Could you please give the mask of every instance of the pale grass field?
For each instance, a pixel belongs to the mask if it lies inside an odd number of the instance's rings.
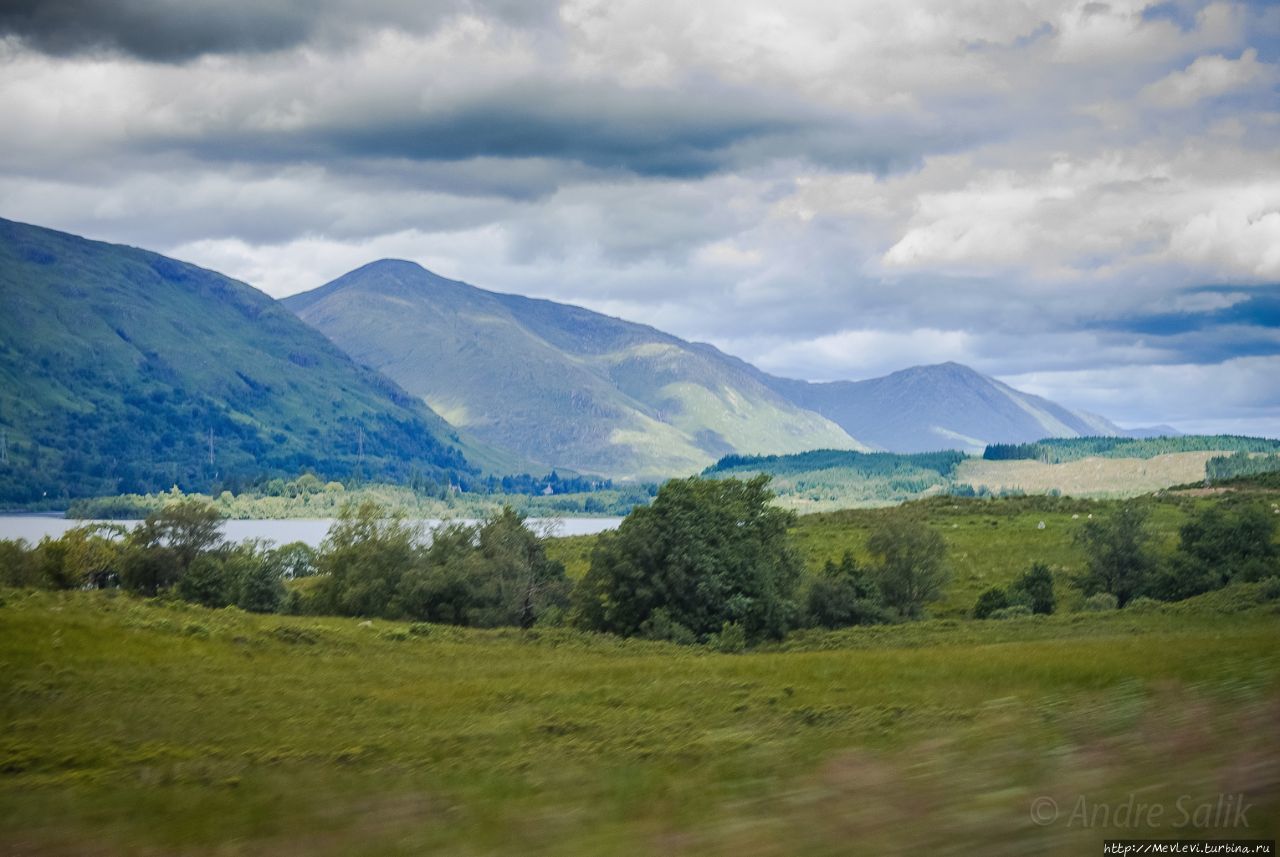
[[[1054,489],[1071,496],[1086,497],[1125,497],[1136,496],[1169,487],[1204,480],[1206,461],[1221,452],[1197,451],[1156,456],[1150,459],[1117,459],[1094,457],[1058,464],[1050,464],[1034,461],[988,461],[973,459],[962,463],[957,471],[955,483],[987,487],[993,491],[1020,490],[1030,493],[1045,493]]]

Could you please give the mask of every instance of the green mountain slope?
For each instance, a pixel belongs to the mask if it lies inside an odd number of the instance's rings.
[[[94,241],[0,219],[0,502],[164,489],[173,484],[204,490],[273,475],[293,475],[307,468],[326,478],[364,477],[403,480],[457,481],[471,471],[445,422],[386,378],[362,367],[272,299],[243,283],[146,251]]]
[[[386,374],[469,435],[543,465],[622,478],[648,478],[695,472],[728,453],[787,453],[819,448],[865,448],[834,423],[787,400],[757,379],[750,368],[708,346],[694,345],[654,329],[571,306],[486,291],[439,277],[411,262],[386,260],[366,265],[314,291],[286,299],[285,304],[361,362]]]

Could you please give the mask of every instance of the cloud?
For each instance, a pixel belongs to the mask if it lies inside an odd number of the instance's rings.
[[[769,3],[762,0],[563,0],[559,2],[283,0],[117,0],[0,1],[0,215],[168,252],[247,280],[278,296],[314,287],[378,256],[403,257],[480,286],[583,304],[712,343],[776,371],[813,378],[866,377],[914,363],[952,359],[998,374],[1090,383],[1112,368],[1136,384],[1150,366],[1220,366],[1229,375],[1277,353],[1271,288],[1280,278],[1280,190],[1274,166],[1280,119],[1274,100],[1280,15],[1268,4],[1223,2],[917,0]],[[1158,422],[1181,408],[1176,384],[1142,398],[1136,421]],[[1280,384],[1248,371],[1268,395]]]
[[[1168,108],[1185,108],[1205,99],[1214,98],[1247,89],[1273,85],[1277,79],[1276,66],[1258,61],[1257,49],[1251,48],[1243,51],[1238,59],[1232,60],[1220,55],[1208,55],[1199,57],[1183,70],[1174,72],[1144,88],[1140,95],[1157,106]]]
[[[479,11],[499,18],[525,24],[554,19],[555,5],[537,0],[513,2],[472,2],[468,0],[363,0],[358,6],[334,0],[186,0],[178,4],[161,0],[120,0],[108,3],[97,0],[8,0],[0,5],[0,36],[13,36],[40,52],[61,56],[88,53],[114,52],[155,62],[181,62],[211,54],[250,54],[283,50],[317,40],[341,43],[369,29],[400,28],[418,32],[428,30],[450,15]]]

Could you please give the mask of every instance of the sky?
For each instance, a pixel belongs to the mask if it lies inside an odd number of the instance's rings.
[[[174,255],[248,282],[277,297],[308,290],[376,258],[404,258],[482,287],[575,303],[715,345],[777,374],[814,380],[864,379],[916,364],[957,360],[1021,388],[1122,423],[1280,436],[1280,4],[1272,2],[1103,2],[644,0],[0,0],[0,216]]]

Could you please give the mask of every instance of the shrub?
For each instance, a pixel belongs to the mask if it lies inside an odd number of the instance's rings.
[[[1163,606],[1161,602],[1155,599],[1145,596],[1141,596],[1130,601],[1125,607],[1126,610],[1137,612],[1154,612],[1160,610]]]
[[[1169,564],[1154,577],[1149,588],[1150,594],[1163,600],[1181,600],[1220,588],[1234,581],[1257,581],[1280,572],[1280,548],[1275,543],[1276,519],[1261,503],[1247,503],[1234,507],[1220,504],[1209,507],[1180,527],[1178,552]]]
[[[981,594],[977,600],[973,612],[974,619],[983,619],[992,618],[994,613],[1006,609],[1010,606],[1008,596],[1005,590],[999,587],[992,587]]]
[[[1104,592],[1100,592],[1092,595],[1085,599],[1082,606],[1084,611],[1091,612],[1101,612],[1110,611],[1118,609],[1119,603],[1115,595]]]
[[[227,579],[225,564],[221,557],[206,555],[196,558],[177,585],[178,595],[184,599],[211,608],[221,608],[231,603],[230,588]]]
[[[832,629],[856,625],[884,623],[890,619],[884,607],[876,584],[864,570],[859,567],[851,553],[846,552],[838,566],[829,559],[820,574],[811,582],[806,599],[804,624],[809,627],[822,627]]]
[[[1025,599],[1027,605],[1035,614],[1052,614],[1056,607],[1056,598],[1052,573],[1047,564],[1036,562],[1011,585],[1011,599],[1021,602]]]
[[[711,636],[708,641],[709,646],[715,650],[722,653],[731,654],[743,652],[747,646],[747,638],[744,630],[740,624],[735,622],[725,622],[719,633]]]
[[[990,618],[994,620],[1004,620],[1028,617],[1035,615],[1031,609],[1024,605],[1014,605],[995,610],[991,613]]]

